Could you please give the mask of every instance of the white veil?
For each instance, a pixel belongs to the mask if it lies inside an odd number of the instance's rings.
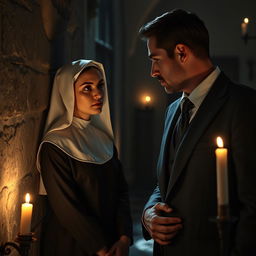
[[[71,157],[79,161],[99,164],[103,164],[112,158],[113,154],[113,132],[110,117],[109,104],[106,79],[104,70],[102,64],[91,60],[77,60],[68,65],[64,66],[57,71],[53,86],[50,107],[45,126],[43,138],[38,150],[37,157],[37,167],[40,172],[40,151],[43,143],[48,142],[53,144],[59,148]],[[74,93],[74,83],[82,71],[86,68],[91,66],[96,67],[102,73],[105,86],[105,90],[102,111],[100,114],[91,116],[91,120],[89,122],[81,119],[75,118],[73,116],[75,100]],[[46,192],[41,178],[39,194],[46,194]]]

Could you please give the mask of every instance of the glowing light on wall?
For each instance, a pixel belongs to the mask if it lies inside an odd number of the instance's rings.
[[[256,36],[253,36],[249,35],[248,30],[248,26],[250,21],[249,18],[245,17],[247,18],[244,18],[242,23],[241,24],[241,31],[242,39],[244,40],[245,44],[249,41],[248,40],[252,39],[256,39]]]
[[[149,95],[148,94],[144,94],[143,96],[142,94],[140,101],[144,108],[147,108],[152,107],[152,97]]]

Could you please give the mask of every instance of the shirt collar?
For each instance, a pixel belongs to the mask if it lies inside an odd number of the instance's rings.
[[[195,106],[195,107],[199,108],[199,107],[210,89],[213,84],[219,75],[221,71],[220,71],[219,67],[217,67],[198,85],[188,96],[187,94],[183,92],[181,100],[181,102],[183,102],[185,97],[188,97],[190,100]]]

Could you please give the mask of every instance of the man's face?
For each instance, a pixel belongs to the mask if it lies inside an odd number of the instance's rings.
[[[161,48],[157,48],[156,38],[152,36],[147,41],[148,55],[152,62],[151,71],[151,75],[153,78],[157,78],[167,93],[171,93],[178,92],[182,91],[185,85],[186,72],[185,72],[184,68],[181,63],[178,54],[176,54],[174,50],[174,55],[171,59],[168,55],[166,50]]]

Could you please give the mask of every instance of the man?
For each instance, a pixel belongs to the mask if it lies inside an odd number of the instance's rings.
[[[220,246],[217,225],[208,219],[217,215],[216,157],[215,153],[217,136],[221,136],[228,151],[228,176],[229,210],[225,201],[225,212],[218,212],[224,218],[231,216],[236,217],[236,222],[231,224],[233,228],[229,235],[229,242],[225,244],[225,249],[230,248],[230,255],[249,256],[256,256],[256,151],[255,147],[256,137],[256,92],[248,87],[235,84],[228,79],[218,67],[214,67],[209,56],[209,39],[208,32],[203,22],[194,14],[181,10],[175,10],[164,14],[143,26],[140,30],[140,36],[147,40],[148,54],[152,62],[151,76],[157,78],[167,93],[182,92],[182,97],[170,105],[167,110],[164,130],[157,168],[158,184],[146,205],[142,217],[144,237],[147,239],[154,238],[154,255],[161,256],[215,256],[220,255]]]

